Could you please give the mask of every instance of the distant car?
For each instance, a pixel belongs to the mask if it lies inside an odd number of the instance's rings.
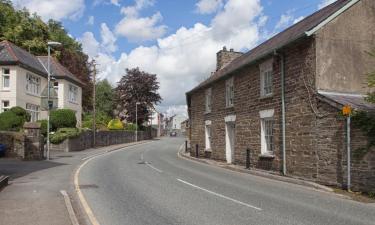
[[[170,137],[176,137],[177,136],[177,132],[171,132],[170,135]]]

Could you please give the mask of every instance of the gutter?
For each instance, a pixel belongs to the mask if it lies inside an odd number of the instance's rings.
[[[282,53],[278,53],[275,49],[274,54],[275,55],[279,56],[280,60],[280,64],[281,82],[281,100],[282,106],[281,104],[282,112],[282,144],[283,162],[283,175],[285,176],[287,175],[286,158],[286,124],[285,113],[286,109],[285,102],[285,59],[283,54]]]

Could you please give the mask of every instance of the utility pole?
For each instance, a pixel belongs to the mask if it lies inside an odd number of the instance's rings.
[[[93,72],[93,145],[94,149],[96,145],[96,76],[97,72],[96,67],[96,63],[95,59],[92,60]]]

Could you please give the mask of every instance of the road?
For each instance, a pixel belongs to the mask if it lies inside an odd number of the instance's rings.
[[[79,183],[82,193],[99,224],[106,225],[121,225],[125,224],[134,225],[165,225],[174,224],[199,225],[284,224],[307,224],[311,225],[324,224],[336,225],[353,224],[375,224],[375,207],[368,205],[340,198],[333,194],[312,190],[308,188],[296,185],[236,172],[180,158],[176,154],[183,140],[179,138],[166,138],[158,141],[151,142],[107,154],[94,158],[81,169],[79,176]]]

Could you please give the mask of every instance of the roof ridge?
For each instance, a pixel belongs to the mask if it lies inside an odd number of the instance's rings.
[[[16,55],[11,45],[15,45],[14,46],[16,45],[11,42],[7,40],[3,40],[2,42],[4,42],[7,50],[8,50],[14,59],[16,61],[20,61],[20,60]]]

